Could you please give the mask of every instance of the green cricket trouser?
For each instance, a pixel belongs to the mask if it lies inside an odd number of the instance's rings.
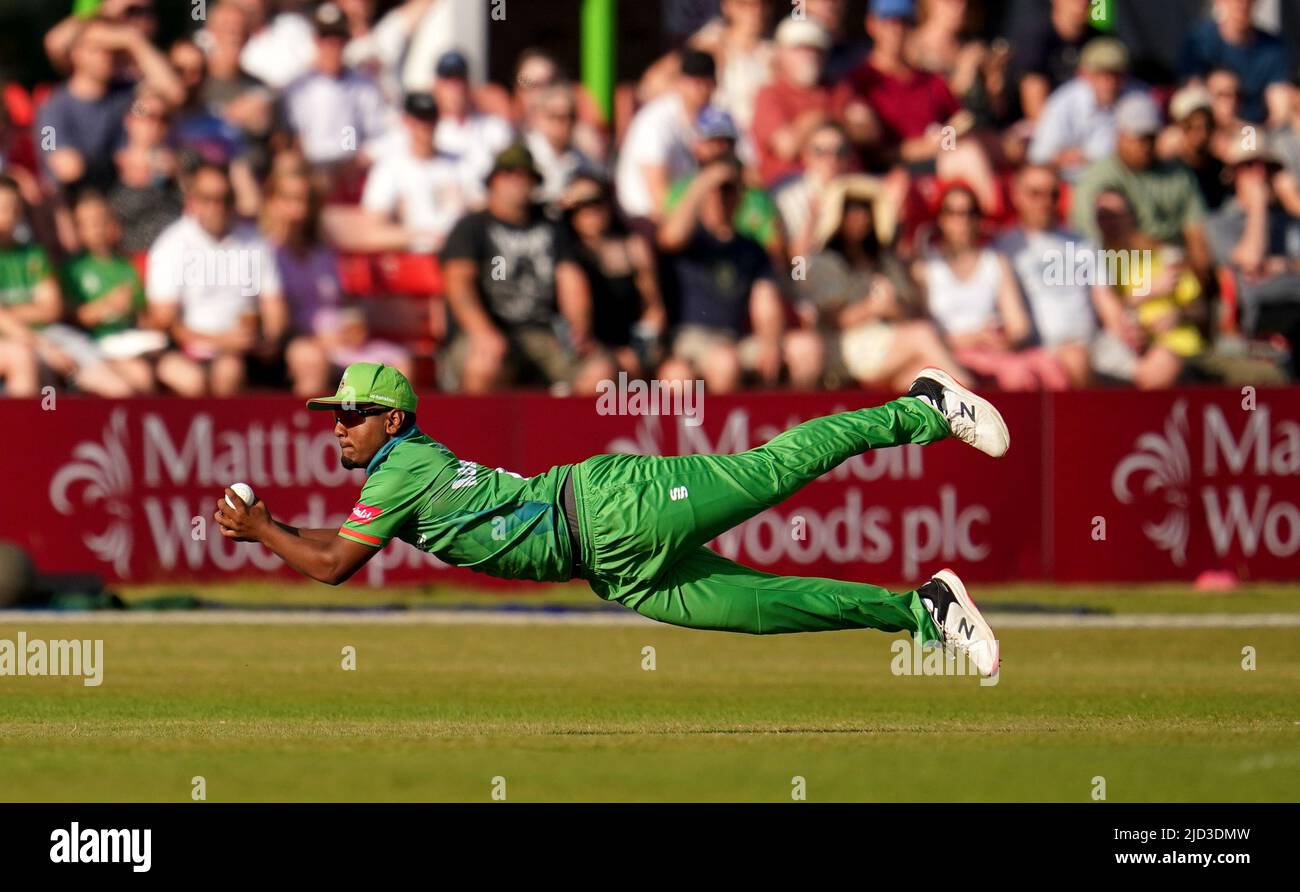
[[[684,627],[764,634],[861,628],[911,632],[925,642],[941,637],[915,591],[896,594],[871,584],[823,578],[780,576],[740,565],[705,547],[705,543],[760,512],[774,506],[848,458],[872,448],[931,443],[948,435],[946,419],[918,399],[904,396],[885,405],[814,418],[783,432],[764,444],[741,453],[662,456],[611,454],[594,456],[576,465],[573,472],[585,575],[596,594],[659,621]]]

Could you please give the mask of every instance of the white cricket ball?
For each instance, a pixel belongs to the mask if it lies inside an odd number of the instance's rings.
[[[244,502],[245,506],[250,506],[254,503],[255,499],[252,487],[247,484],[242,482],[232,484],[229,488]],[[226,502],[231,509],[237,508],[228,495],[225,498]]]

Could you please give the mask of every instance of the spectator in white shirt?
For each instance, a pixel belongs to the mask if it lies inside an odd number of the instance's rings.
[[[628,218],[656,221],[662,217],[665,197],[673,181],[696,170],[696,162],[691,148],[695,138],[694,127],[700,111],[708,104],[716,86],[715,62],[710,54],[687,49],[681,53],[680,69],[672,90],[642,107],[632,119],[623,141],[615,173],[615,184],[621,210]]]
[[[278,350],[287,328],[287,312],[274,255],[254,227],[235,223],[232,212],[233,196],[228,171],[223,167],[202,162],[185,181],[185,215],[161,233],[148,255],[146,296],[155,323],[169,333],[178,348],[161,356],[156,373],[160,382],[185,397],[222,396],[238,393],[244,386],[247,360],[255,356],[270,357]]]
[[[574,136],[577,119],[577,104],[573,89],[569,84],[550,86],[535,99],[529,112],[525,141],[542,176],[542,183],[535,196],[548,205],[558,201],[573,176],[579,172],[600,173],[602,166],[574,144]]]
[[[475,110],[471,98],[469,59],[458,50],[451,50],[441,55],[435,70],[436,80],[432,91],[440,114],[434,142],[439,152],[453,159],[462,166],[467,176],[477,182],[483,182],[491,170],[497,154],[514,141],[514,132],[509,122],[503,118]]]
[[[416,91],[405,98],[403,120],[407,143],[380,156],[369,173],[359,207],[338,206],[326,212],[327,229],[335,246],[348,252],[405,251],[429,253],[440,249],[450,229],[470,208],[474,198],[482,189],[481,184],[468,182],[461,166],[435,149],[434,137],[439,115],[432,94]]]
[[[1074,273],[1078,268],[1076,260],[1097,249],[1095,244],[1061,227],[1059,221],[1060,183],[1054,171],[1046,165],[1028,165],[1018,171],[1012,187],[1012,200],[1019,218],[1019,225],[1003,233],[995,245],[1009,260],[1028,303],[1036,344],[1055,354],[1076,388],[1086,386],[1090,381],[1089,345],[1097,330],[1093,293],[1110,286],[1089,282]]]
[[[313,166],[353,163],[366,164],[363,149],[390,125],[390,112],[379,87],[368,76],[344,66],[343,51],[349,33],[345,19],[336,4],[327,3],[318,8],[314,17],[316,54],[311,71],[293,82],[287,89],[283,99],[288,123],[299,137],[304,156]]]
[[[1115,107],[1121,96],[1140,89],[1136,84],[1128,81],[1129,58],[1127,50],[1118,39],[1099,36],[1085,45],[1080,56],[1077,76],[1064,84],[1050,95],[1037,121],[1028,151],[1028,158],[1032,163],[1053,165],[1069,180],[1075,180],[1088,163],[1107,157],[1113,153],[1116,141]]]

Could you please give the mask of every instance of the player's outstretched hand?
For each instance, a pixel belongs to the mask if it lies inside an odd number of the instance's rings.
[[[272,523],[271,515],[262,500],[257,500],[249,507],[232,488],[226,488],[224,497],[217,500],[214,518],[219,525],[223,537],[243,542],[259,542],[261,532]]]

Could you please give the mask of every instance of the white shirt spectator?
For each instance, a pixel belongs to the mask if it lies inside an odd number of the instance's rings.
[[[203,335],[219,335],[233,330],[244,316],[257,312],[259,298],[265,295],[279,295],[282,289],[274,253],[253,226],[239,224],[220,240],[215,239],[192,218],[185,215],[162,232],[149,251],[146,294],[150,304],[181,304],[180,320],[183,325]]]
[[[641,169],[643,165],[666,166],[666,183],[670,184],[678,178],[694,171],[696,164],[691,148],[694,137],[694,123],[688,119],[680,95],[671,92],[648,103],[637,112],[630,123],[622,145],[615,173],[615,184],[619,202],[625,214],[631,217],[648,217],[662,209],[656,208]]]
[[[546,203],[553,203],[559,199],[572,176],[579,171],[601,173],[603,167],[571,144],[564,152],[556,152],[550,141],[537,131],[528,131],[525,135],[525,142],[532,155],[536,167],[542,175],[543,181],[537,193],[539,199]]]
[[[1082,78],[1076,77],[1062,85],[1050,95],[1036,124],[1028,151],[1029,161],[1039,164],[1051,164],[1059,152],[1069,148],[1080,147],[1089,163],[1107,157],[1114,153],[1116,139],[1115,106],[1099,107],[1093,87]],[[1062,170],[1062,175],[1073,181],[1081,172],[1083,166],[1071,166]],[[1138,85],[1131,83],[1123,88],[1118,98],[1141,89]]]
[[[240,53],[240,63],[244,71],[276,90],[282,89],[309,70],[315,56],[315,32],[309,20],[301,14],[285,12],[275,16],[267,27],[249,39]]]
[[[284,93],[284,104],[288,123],[300,138],[303,154],[310,163],[319,164],[336,162],[352,157],[387,130],[392,123],[393,113],[375,82],[365,75],[346,68],[337,79],[318,72],[310,72],[292,83]]]
[[[1002,272],[997,253],[985,247],[981,252],[974,270],[967,279],[958,278],[941,254],[936,251],[928,251],[923,257],[928,308],[931,317],[947,334],[963,334],[977,331],[998,318],[997,299]]]
[[[482,183],[492,168],[496,155],[514,140],[514,132],[509,122],[497,116],[472,112],[460,121],[445,117],[439,119],[434,136],[435,146],[440,153],[461,165],[466,176]]]
[[[1071,343],[1089,343],[1097,328],[1091,297],[1091,284],[1079,282],[1071,265],[1073,260],[1097,249],[1091,242],[1062,230],[1029,232],[1017,227],[1004,233],[996,242],[996,248],[1008,258],[1026,298],[1039,342],[1044,347],[1055,347]]]
[[[472,196],[477,193],[476,185],[466,182],[463,168],[441,154],[419,159],[408,152],[381,158],[369,172],[361,202],[364,209],[395,217],[405,229],[434,236],[440,242],[469,208]]]

